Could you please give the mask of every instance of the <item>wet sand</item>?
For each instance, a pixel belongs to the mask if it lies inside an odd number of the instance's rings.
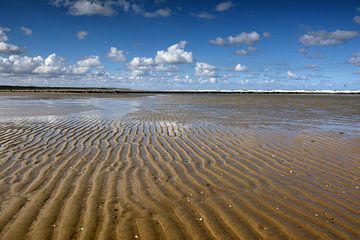
[[[360,96],[268,95],[162,95],[115,98],[74,97],[70,99],[53,97],[40,98],[32,94],[24,95],[0,94],[0,239],[185,239],[360,239]]]

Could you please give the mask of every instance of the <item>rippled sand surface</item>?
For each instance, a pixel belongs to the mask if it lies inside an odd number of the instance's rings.
[[[120,98],[12,96],[2,94],[0,98],[0,239],[165,239],[360,239],[360,96],[214,95],[205,94],[187,95],[128,96]]]

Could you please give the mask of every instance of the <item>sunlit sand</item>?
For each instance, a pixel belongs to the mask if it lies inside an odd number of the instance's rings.
[[[65,97],[54,94],[45,95],[2,93],[0,97],[0,239],[85,239],[315,239],[360,239],[359,181],[360,173],[360,96],[268,95],[141,95],[128,95],[124,97],[89,95]]]

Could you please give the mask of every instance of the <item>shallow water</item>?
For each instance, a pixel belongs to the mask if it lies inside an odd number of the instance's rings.
[[[226,124],[248,126],[265,125],[299,127],[322,127],[330,129],[337,129],[342,127],[357,131],[360,127],[360,97],[352,95],[244,95],[198,94],[186,95],[180,94],[114,98],[88,97],[54,97],[40,98],[31,94],[26,96],[4,96],[0,96],[0,120],[58,116],[75,115],[109,118],[137,117],[141,118],[141,113],[147,111],[145,119],[158,113],[165,118],[174,114],[186,115],[187,120],[193,123],[204,121],[220,124]]]

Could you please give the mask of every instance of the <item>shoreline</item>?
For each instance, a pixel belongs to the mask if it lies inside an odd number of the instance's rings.
[[[353,95],[360,94],[360,90],[140,90],[125,88],[87,88],[65,87],[47,87],[25,86],[0,86],[0,93],[13,93],[11,92],[22,93],[32,92],[39,93],[59,93],[94,94],[150,94],[289,94],[300,95],[309,94],[313,95],[324,94],[349,94]]]

